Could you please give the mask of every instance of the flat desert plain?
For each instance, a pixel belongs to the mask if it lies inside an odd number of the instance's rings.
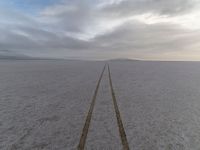
[[[171,62],[137,61],[86,61],[64,60],[0,60],[0,150],[76,150],[80,144],[82,138],[85,150],[120,150],[124,149],[126,145],[132,150],[200,150],[200,62]],[[110,69],[110,76],[112,80],[113,91],[111,89],[109,75],[108,64]],[[112,96],[113,92],[116,101],[116,106]],[[127,139],[123,140],[124,135]],[[119,125],[121,120],[122,126]],[[95,103],[91,102],[95,99]],[[82,134],[87,135],[82,137]],[[98,81],[99,85],[97,89]]]

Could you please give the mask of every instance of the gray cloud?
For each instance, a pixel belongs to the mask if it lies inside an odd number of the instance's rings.
[[[115,15],[118,16],[131,15],[135,14],[148,13],[148,12],[155,13],[161,15],[179,15],[183,13],[187,13],[187,12],[192,10],[195,6],[196,5],[196,1],[192,0],[124,0],[119,3],[117,3],[111,4],[105,7],[104,10],[106,13],[110,13],[110,15],[115,16]]]
[[[149,24],[140,20],[136,19],[127,20],[126,18],[129,16],[139,15],[147,13],[157,14],[159,16],[165,15],[170,21],[170,17],[183,16],[192,12],[197,1],[187,0],[171,0],[167,1],[163,0],[125,0],[115,3],[104,1],[104,5],[101,1],[83,1],[77,0],[72,2],[64,0],[60,3],[49,6],[36,14],[38,15],[23,14],[22,12],[8,11],[3,11],[0,16],[2,18],[0,22],[0,51],[10,50],[11,51],[37,56],[62,57],[74,57],[96,59],[102,59],[122,57],[135,58],[147,58],[154,59],[154,55],[163,59],[163,55],[168,55],[166,59],[173,55],[180,53],[188,53],[191,51],[197,53],[200,46],[199,42],[200,38],[200,30],[184,28],[181,24],[173,23],[169,21],[163,22],[158,19],[156,23]],[[17,18],[12,21],[12,17]]]
[[[193,32],[181,28],[180,26],[172,24],[168,24],[144,25],[143,23],[135,22],[130,22],[132,23],[127,23],[117,28],[113,31],[107,34],[97,37],[94,40],[94,45],[98,45],[100,49],[104,50],[108,50],[113,53],[118,54],[118,58],[122,51],[126,54],[126,57],[129,57],[129,53],[130,54],[137,56],[138,55],[159,54],[161,55],[167,53],[179,52],[180,53],[185,51],[183,50],[189,50],[194,48],[194,45],[198,45],[196,48],[197,51],[200,45],[199,43],[200,33],[195,31]]]
[[[88,26],[92,26],[98,18],[95,18],[96,12],[93,8],[94,6],[89,3],[86,1],[85,1],[76,0],[72,2],[74,3],[67,1],[60,4],[54,5],[56,6],[49,7],[42,12],[41,14],[41,18],[48,21],[47,22],[47,23],[51,22],[52,23],[51,26],[63,29],[66,31],[71,32],[79,32],[79,33],[84,31],[84,28],[87,28]]]

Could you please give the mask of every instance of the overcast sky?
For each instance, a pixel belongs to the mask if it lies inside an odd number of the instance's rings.
[[[200,60],[200,0],[0,0],[0,55],[7,53],[19,54],[32,56],[47,57],[94,59],[126,58],[152,60]]]

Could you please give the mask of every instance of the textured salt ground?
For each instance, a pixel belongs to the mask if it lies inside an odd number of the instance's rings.
[[[89,106],[95,85],[104,63],[90,62],[66,61],[20,61],[6,62],[4,61],[0,63],[0,108],[0,150],[41,150],[39,149],[47,150],[51,149],[54,150],[64,150],[68,149],[71,150],[76,149],[79,139],[83,124],[84,124],[85,112]]]
[[[0,61],[0,150],[7,150],[13,149],[20,150],[62,150],[67,149],[71,150],[76,149],[85,120],[97,80],[105,63],[95,62],[65,61]],[[110,62],[111,73],[116,96],[130,148],[134,150],[200,150],[200,63],[196,62]],[[102,143],[107,145],[110,138],[103,126],[99,123],[107,113],[100,114],[101,110],[109,109],[109,115],[105,121],[115,129],[108,129],[119,137],[116,131],[116,118],[112,118],[113,114],[113,109],[111,112],[110,99],[106,108],[99,104],[99,108],[95,108],[95,112],[99,117],[92,119],[86,146],[91,146],[87,149],[93,149],[92,140],[97,144]],[[97,103],[111,98],[104,90],[109,87],[106,85],[97,99]],[[117,141],[113,138],[111,141],[115,148]],[[105,135],[106,142],[98,140],[105,137],[101,135]],[[101,132],[95,132],[97,127]],[[96,135],[99,139],[95,139]]]
[[[110,63],[113,82],[114,84],[119,107],[129,143],[131,149],[136,150],[200,150],[200,74],[200,62],[122,62]]]
[[[115,115],[113,103],[110,90],[108,77],[108,73],[107,68],[106,68],[100,85],[94,109],[90,127],[89,130],[88,136],[85,149],[88,150],[120,150],[122,149],[120,136],[119,134],[116,117]]]

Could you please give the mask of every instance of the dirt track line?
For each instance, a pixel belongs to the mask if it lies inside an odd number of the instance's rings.
[[[118,125],[120,135],[122,144],[123,146],[123,150],[129,150],[129,145],[127,140],[125,131],[123,125],[122,119],[121,118],[120,113],[116,99],[116,98],[113,87],[112,82],[110,70],[109,65],[108,66],[109,80],[111,92],[114,106],[115,111]]]
[[[105,65],[100,76],[98,81],[96,87],[94,94],[92,98],[92,103],[91,101],[90,107],[88,112],[87,117],[85,121],[85,122],[82,132],[79,143],[78,148],[78,150],[84,150],[85,145],[86,141],[89,128],[90,124],[93,111],[97,95],[101,80],[106,67],[106,65]]]

